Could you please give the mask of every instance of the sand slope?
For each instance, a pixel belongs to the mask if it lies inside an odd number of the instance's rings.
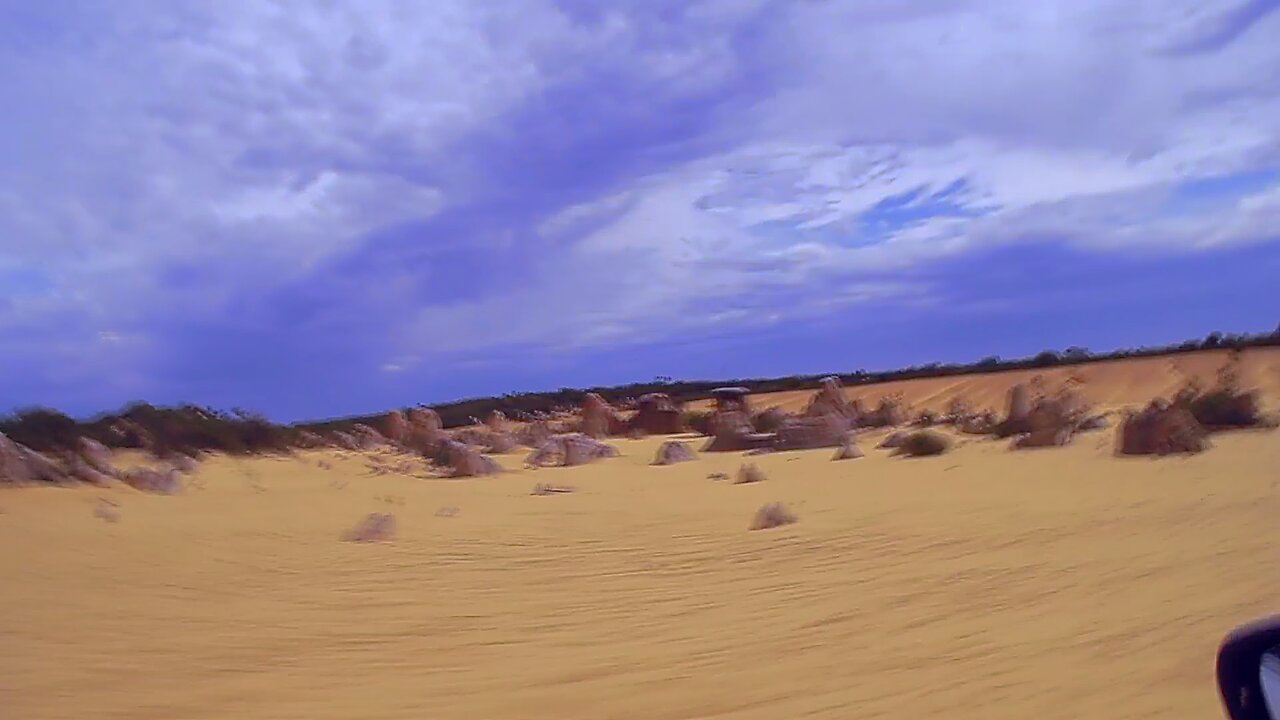
[[[128,490],[27,489],[0,493],[0,716],[28,718],[646,718],[912,717],[937,711],[972,718],[1221,717],[1212,679],[1213,652],[1222,633],[1240,621],[1279,610],[1280,433],[1219,435],[1212,451],[1192,459],[1115,459],[1109,431],[1083,436],[1070,448],[1012,454],[1000,443],[965,438],[951,455],[927,460],[890,459],[864,437],[867,459],[833,463],[827,450],[755,458],[771,479],[739,487],[706,476],[738,469],[740,455],[704,455],[696,464],[648,467],[660,439],[618,442],[625,456],[580,469],[519,470],[520,454],[503,458],[512,472],[495,479],[457,481],[371,474],[361,456],[320,451],[289,459],[213,459],[183,497],[151,497]],[[956,394],[996,409],[1012,384],[1040,374],[1051,384],[1075,375],[1091,400],[1112,408],[1171,393],[1193,374],[1208,385],[1227,355],[1199,353],[1050,370],[895,383],[849,391],[869,402],[898,391],[913,406],[940,408]],[[1242,380],[1275,407],[1280,391],[1280,350],[1250,350],[1241,366]],[[396,513],[400,538],[387,546],[339,543],[338,535],[372,510]],[[772,499],[785,502],[801,517],[798,525],[747,533],[753,510]],[[799,410],[811,393],[760,395],[756,403]],[[103,496],[119,503],[118,524],[95,518],[92,504]],[[573,495],[531,497],[535,482],[577,485]]]
[[[969,441],[948,456],[921,460],[890,459],[865,439],[866,459],[833,463],[827,450],[759,457],[769,481],[742,487],[707,479],[708,472],[734,472],[742,458],[725,454],[671,467],[647,467],[660,439],[618,442],[626,455],[588,467],[513,472],[495,479],[457,481],[370,475],[362,458],[310,452],[298,460],[212,460],[185,497],[152,497],[129,491],[37,489],[0,493],[0,709],[12,718],[474,719],[537,718],[890,718],[930,716],[981,718],[1220,718],[1212,677],[1215,644],[1231,625],[1279,609],[1280,433],[1244,433],[1221,438],[1211,452],[1193,459],[1114,459],[1110,432],[1083,437],[1070,448],[1010,454],[1003,443]],[[388,545],[351,545],[336,538],[369,511],[394,511],[401,537]],[[772,499],[786,502],[801,518],[797,525],[757,533],[745,530],[756,507]],[[121,520],[113,525],[93,517],[91,503],[102,495],[120,503]],[[535,481],[575,484],[578,494],[530,497]]]
[[[1050,389],[1074,379],[1080,392],[1091,401],[1105,408],[1144,404],[1155,397],[1170,397],[1193,378],[1207,388],[1214,384],[1218,370],[1228,362],[1228,351],[1203,351],[1160,357],[1129,359],[1043,369],[900,381],[846,388],[846,394],[872,406],[886,395],[901,394],[904,402],[919,410],[943,411],[953,397],[963,397],[974,407],[1002,411],[1009,388],[1018,383],[1026,383],[1039,376]],[[1257,389],[1272,406],[1280,405],[1280,348],[1251,348],[1242,353],[1238,370],[1241,384],[1245,387]],[[753,405],[760,408],[775,406],[794,412],[801,411],[812,395],[812,390],[753,395]],[[691,409],[704,409],[711,404],[706,401],[689,405]]]

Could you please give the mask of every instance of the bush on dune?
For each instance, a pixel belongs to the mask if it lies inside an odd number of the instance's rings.
[[[912,433],[903,438],[901,445],[896,449],[894,454],[912,457],[924,457],[941,455],[949,450],[951,443],[946,437],[938,433],[926,430]]]

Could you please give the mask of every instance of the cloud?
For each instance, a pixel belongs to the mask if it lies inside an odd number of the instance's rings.
[[[1116,3],[1099,0],[782,2],[765,0],[597,3],[542,0],[332,3],[195,2],[163,7],[126,0],[108,4],[9,4],[0,10],[0,61],[8,110],[0,125],[0,227],[0,375],[44,377],[13,396],[63,398],[94,383],[93,402],[140,393],[249,398],[264,386],[327,386],[356,372],[409,383],[424,368],[475,368],[487,352],[512,365],[539,352],[571,356],[716,332],[752,334],[765,324],[838,316],[859,307],[914,307],[946,289],[919,270],[993,248],[1056,242],[1105,256],[1209,252],[1275,240],[1280,161],[1277,3],[1247,0],[1206,8],[1189,0]],[[308,358],[308,371],[289,377],[280,355]]]

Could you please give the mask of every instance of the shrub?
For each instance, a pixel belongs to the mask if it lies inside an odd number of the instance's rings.
[[[767,477],[755,464],[745,464],[740,467],[734,484],[749,484],[764,481]]]
[[[778,502],[772,502],[761,507],[756,513],[749,527],[752,531],[772,528],[795,523],[798,518],[784,505]]]
[[[38,452],[47,452],[75,448],[81,433],[77,421],[57,411],[43,408],[32,408],[17,412],[11,417],[0,421],[0,432],[7,436],[13,441]]]
[[[913,457],[921,457],[941,455],[950,448],[950,440],[938,433],[930,431],[919,431],[910,434],[903,439],[901,444],[896,453]]]

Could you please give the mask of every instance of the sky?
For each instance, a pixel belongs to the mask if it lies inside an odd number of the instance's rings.
[[[1179,341],[1211,332],[1271,331],[1280,319],[1280,0],[609,0],[289,1],[0,0],[0,410],[41,404],[82,416],[137,400],[253,408],[281,421],[339,416],[484,395],[651,380],[777,376],[1021,356],[1074,345],[1098,350]]]

